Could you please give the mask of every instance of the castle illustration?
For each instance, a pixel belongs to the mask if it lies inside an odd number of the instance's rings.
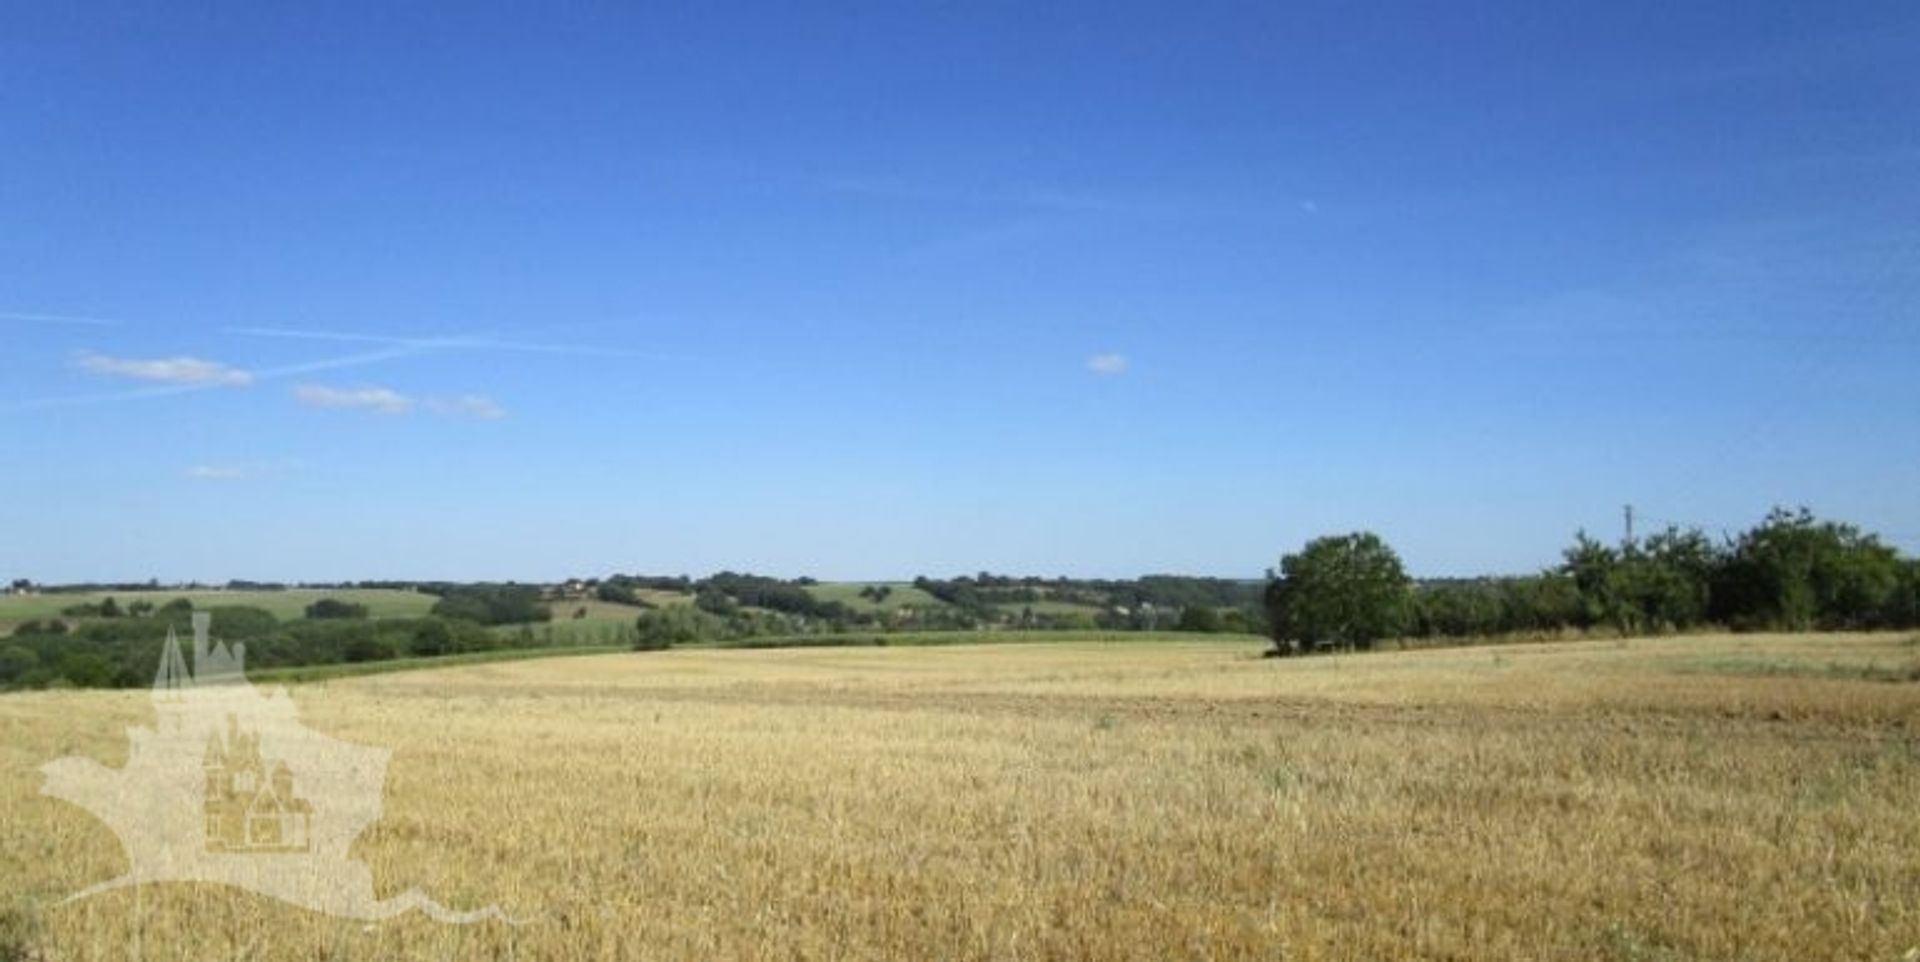
[[[168,631],[152,689],[153,725],[129,727],[126,764],[113,769],[88,756],[69,756],[45,764],[43,793],[81,807],[111,830],[126,851],[127,872],[88,886],[68,898],[72,901],[123,888],[168,881],[224,884],[339,917],[376,921],[417,910],[443,922],[464,923],[507,918],[496,906],[455,912],[414,888],[386,900],[376,896],[370,867],[350,854],[355,839],[379,818],[390,750],[340,741],[301,723],[298,707],[282,687],[263,693],[245,678],[245,645],[214,640],[209,613],[193,612],[191,647],[187,652],[174,632]]]
[[[203,763],[206,851],[213,853],[305,853],[312,848],[312,806],[294,792],[292,772],[283,759],[269,763],[262,754],[259,734],[242,729],[239,713],[227,711],[225,733],[215,729],[207,738]],[[163,716],[176,714],[178,706],[200,685],[234,685],[244,680],[244,645],[215,645],[209,635],[210,618],[204,613],[194,613],[193,668],[187,666],[176,635],[170,629],[154,682],[155,701],[163,707]],[[161,721],[179,723],[178,716]]]
[[[223,853],[246,853],[250,852],[301,853],[311,849],[311,803],[294,795],[292,772],[283,761],[275,761],[269,770],[260,753],[259,736],[242,732],[236,716],[229,715],[227,734],[210,737],[204,765],[205,781],[204,800],[207,851]]]

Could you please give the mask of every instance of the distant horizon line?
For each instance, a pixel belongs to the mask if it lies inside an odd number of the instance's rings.
[[[616,577],[637,578],[685,578],[692,584],[727,573],[790,582],[806,581],[817,584],[912,585],[920,576],[940,582],[976,577],[983,573],[997,579],[1046,582],[1061,581],[1137,581],[1153,578],[1179,578],[1253,584],[1270,580],[1267,574],[1240,576],[1157,571],[1125,576],[1097,575],[1032,575],[978,570],[949,575],[917,575],[909,577],[853,578],[772,575],[745,569],[722,568],[704,574],[619,572],[609,574],[546,579],[494,578],[403,578],[381,577],[287,580],[235,578],[220,580],[191,579],[170,581],[153,578],[132,580],[99,579],[52,581],[26,579],[33,591],[51,593],[63,591],[230,591],[234,592],[348,589],[374,589],[387,586],[457,585],[513,585],[535,587],[560,586],[572,583],[604,583]],[[1535,577],[1557,566],[1550,566],[1532,571],[1470,574],[1408,574],[1414,582],[1471,581]],[[0,592],[5,593],[18,578],[7,578]]]

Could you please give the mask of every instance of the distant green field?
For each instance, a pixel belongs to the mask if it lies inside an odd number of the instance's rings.
[[[597,600],[556,600],[548,603],[553,613],[553,622],[571,621],[633,623],[639,614],[646,610],[641,607]],[[585,614],[576,617],[581,611]]]
[[[892,611],[903,607],[928,608],[945,607],[946,603],[908,582],[849,583],[825,583],[808,586],[807,590],[821,601],[838,601],[859,612]],[[1098,605],[1075,602],[1042,599],[1031,603],[1003,603],[994,607],[1010,615],[1017,615],[1024,609],[1031,609],[1034,614],[1057,616],[1075,614],[1097,615],[1104,609]],[[862,597],[860,592],[871,586],[886,586],[893,590],[878,604],[868,597]]]
[[[944,602],[908,583],[894,582],[890,583],[821,583],[808,586],[807,591],[821,601],[838,601],[857,611],[890,611],[907,606],[923,608],[944,606]],[[877,586],[891,587],[891,592],[879,603],[860,595],[861,590]]]
[[[635,624],[640,608],[626,608],[632,613],[623,618],[608,617],[573,619],[569,617],[574,603],[566,603],[565,611],[557,603],[553,622],[497,625],[488,629],[511,645],[550,646],[632,645],[635,635]]]
[[[914,647],[956,645],[986,645],[1060,643],[1195,643],[1212,644],[1239,642],[1266,644],[1268,639],[1252,635],[1133,631],[1067,630],[1042,631],[996,630],[954,630],[886,633],[880,632],[853,632],[837,634],[756,637],[698,643],[681,647],[745,648],[750,649],[812,647]]]
[[[657,607],[667,607],[677,605],[691,604],[695,599],[692,593],[651,589],[637,589],[636,594],[644,600]]]
[[[303,617],[306,606],[324,597],[366,605],[372,618],[425,616],[438,598],[414,591],[387,589],[291,589],[271,591],[188,590],[162,590],[64,593],[0,596],[0,629],[8,630],[24,621],[60,617],[62,609],[82,604],[99,603],[112,596],[121,607],[142,599],[159,606],[177,598],[188,598],[197,609],[224,606],[247,606],[265,609],[284,621]]]
[[[1029,603],[1006,603],[995,606],[1000,610],[1012,614],[1017,614],[1029,608],[1035,615],[1063,615],[1078,614],[1097,615],[1104,610],[1101,606],[1075,602],[1042,600]]]

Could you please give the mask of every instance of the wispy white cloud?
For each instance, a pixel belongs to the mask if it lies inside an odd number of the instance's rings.
[[[5,320],[67,325],[100,327],[119,325],[120,321],[106,318],[7,311],[0,311],[0,320]]]
[[[1125,355],[1117,353],[1103,353],[1090,356],[1086,362],[1087,370],[1097,375],[1104,376],[1116,376],[1126,373],[1129,367],[1129,362]]]
[[[186,478],[214,482],[228,482],[254,480],[280,475],[301,469],[303,465],[299,460],[279,460],[275,461],[219,461],[194,464],[186,468],[182,473]]]
[[[142,400],[219,388],[229,385],[218,380],[197,382],[178,380],[135,389],[89,394],[39,397],[0,402],[0,412]],[[351,368],[423,353],[424,348],[399,346],[358,354],[327,358],[241,373],[250,374],[254,382],[268,381],[322,371]]]
[[[497,420],[505,417],[507,413],[504,408],[489,398],[479,395],[461,395],[460,397],[428,399],[427,406],[435,412],[452,416],[473,418],[483,420]]]
[[[131,401],[295,377],[325,371],[348,369],[441,351],[464,350],[688,361],[686,356],[565,343],[499,339],[475,335],[440,337],[402,337],[350,332],[231,326],[226,332],[248,336],[375,345],[374,349],[358,353],[251,370],[192,357],[132,359],[87,352],[78,356],[76,366],[97,374],[155,382],[149,386],[117,391],[26,398],[0,402],[0,412]],[[494,403],[476,395],[433,400],[433,409],[440,413],[482,419],[497,419],[506,413]],[[102,326],[122,323],[111,319],[0,312],[0,318]],[[408,407],[424,402],[405,398]]]
[[[263,473],[254,466],[246,465],[195,465],[188,468],[185,473],[187,477],[202,480],[231,481],[251,479]]]
[[[626,358],[685,359],[674,355],[560,342],[508,340],[472,335],[420,337],[323,330],[240,326],[225,328],[226,333],[252,337],[356,343],[379,344],[416,353],[443,350],[463,350]]]
[[[339,409],[356,409],[394,415],[423,410],[442,415],[483,420],[499,420],[507,415],[506,409],[490,398],[475,393],[448,397],[414,397],[382,386],[366,386],[343,388],[303,383],[293,389],[293,395],[301,402],[315,407]]]
[[[209,386],[249,386],[255,378],[251,372],[219,362],[184,356],[150,359],[122,358],[84,351],[76,359],[76,365],[92,373],[180,385]]]
[[[315,407],[360,409],[389,414],[401,414],[412,410],[417,403],[414,399],[385,387],[338,388],[311,384],[295,386],[292,393],[301,402]]]

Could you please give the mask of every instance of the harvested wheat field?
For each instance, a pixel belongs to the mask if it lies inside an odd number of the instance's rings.
[[[457,908],[496,904],[523,922],[448,926],[415,915],[377,924],[336,919],[221,886],[174,884],[118,891],[63,905],[64,896],[126,870],[116,838],[81,809],[39,794],[41,764],[73,752],[116,766],[126,757],[126,728],[152,719],[146,692],[58,692],[0,696],[0,949],[28,959],[1778,959],[1900,959],[1920,941],[1920,648],[1906,635],[1690,637],[1261,660],[1258,641],[648,653],[505,663],[307,684],[292,690],[307,723],[339,738],[393,748],[383,817],[355,845],[383,897],[416,887]]]

